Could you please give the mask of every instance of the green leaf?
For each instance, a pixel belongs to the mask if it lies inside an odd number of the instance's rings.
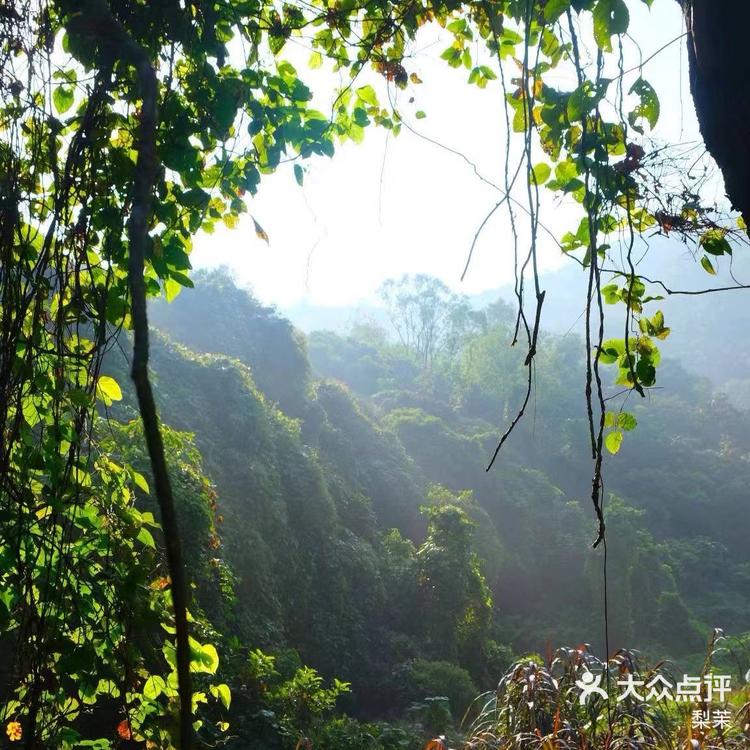
[[[40,415],[33,397],[27,396],[22,400],[22,411],[25,421],[30,427],[34,427],[41,419]]]
[[[732,255],[732,250],[731,246],[727,240],[723,231],[719,229],[710,229],[701,236],[699,243],[706,253],[716,256],[720,256],[725,254]]]
[[[104,401],[107,406],[111,405],[113,401],[120,401],[122,398],[122,392],[116,380],[109,376],[103,375],[98,378],[96,389],[98,397]]]
[[[648,122],[651,129],[655,127],[659,118],[660,112],[660,103],[655,89],[646,81],[640,77],[633,85],[630,90],[630,94],[637,94],[640,98],[640,104],[633,109],[628,115],[628,119],[632,127],[640,132],[644,131],[637,125],[637,121],[642,118]]]
[[[598,0],[593,10],[594,37],[599,48],[608,52],[612,52],[611,36],[617,34],[623,34],[627,31],[629,24],[629,12],[624,0]]]
[[[619,451],[623,440],[623,433],[620,431],[613,431],[608,434],[605,439],[605,445],[607,449],[612,455],[616,455]]]
[[[572,181],[577,180],[579,173],[576,163],[571,160],[566,160],[558,163],[555,168],[555,178],[563,190]],[[588,222],[586,219],[585,230],[586,241],[588,241]],[[584,224],[579,224],[578,236],[581,237],[581,228]]]
[[[97,693],[111,697],[119,697],[120,693],[120,689],[114,681],[109,679],[100,679],[97,688]]]
[[[165,297],[168,303],[171,303],[178,295],[184,287],[175,280],[171,278],[164,279],[164,287]]]
[[[222,683],[222,684],[210,686],[210,691],[213,696],[218,698],[226,709],[229,710],[231,702],[231,691],[227,684]]]
[[[468,80],[469,84],[475,84],[480,88],[486,88],[488,81],[496,79],[496,75],[492,69],[485,65],[480,65],[473,68],[470,73]]]
[[[700,263],[706,272],[712,275],[716,275],[716,271],[713,265],[708,257],[704,255],[701,259]]]
[[[199,188],[192,188],[178,195],[178,202],[187,207],[198,208],[205,210],[209,203],[211,197],[209,193]]]
[[[171,687],[172,683],[176,687],[177,683],[176,664],[176,649],[174,644],[168,641],[165,641],[162,648],[163,653],[168,665],[174,670],[167,680]]]
[[[276,55],[281,51],[284,46],[286,42],[286,36],[282,34],[277,34],[269,33],[267,38],[268,38],[269,47],[274,55]]]
[[[621,300],[620,289],[616,283],[612,283],[604,286],[601,289],[602,298],[606,304],[615,304]]]
[[[617,426],[625,431],[632,431],[637,425],[637,420],[631,413],[621,412],[617,418]]]
[[[549,165],[543,162],[540,162],[533,167],[532,172],[534,180],[537,185],[542,185],[547,182],[551,174],[551,169]]]
[[[656,378],[656,371],[652,362],[645,358],[641,358],[636,366],[636,374],[641,384],[647,387],[654,385]]]
[[[440,55],[441,59],[446,60],[451,67],[460,67],[462,59],[462,52],[461,48],[455,45],[451,45]]]
[[[190,278],[186,274],[176,270],[172,269],[170,273],[171,278],[184,287],[190,288],[194,288],[194,284]]]
[[[586,114],[593,110],[605,96],[612,79],[606,78],[602,78],[595,84],[591,81],[587,80],[582,83],[577,89],[570,94],[567,104],[567,114],[568,118],[571,122],[583,120]]]
[[[143,691],[144,697],[150,700],[155,700],[164,690],[166,686],[165,680],[161,676],[155,675],[151,675],[147,680],[144,686]]]
[[[83,680],[79,686],[79,696],[83,704],[90,705],[96,703],[96,697],[97,691],[95,685],[87,680]]]
[[[365,85],[356,89],[357,96],[366,103],[372,106],[378,106],[378,99],[375,91],[371,85]]]
[[[156,547],[154,539],[151,533],[145,528],[141,528],[138,533],[136,539],[146,546],[155,549]]]
[[[130,473],[132,478],[137,487],[147,494],[151,494],[149,488],[147,481],[144,476],[131,468]]]
[[[72,87],[64,85],[60,85],[55,88],[52,95],[54,106],[58,113],[62,114],[68,111],[74,102],[74,93]]]
[[[216,648],[211,644],[202,645],[192,637],[190,638],[191,660],[190,668],[191,672],[196,672],[214,674],[218,668],[219,662],[219,657]]]
[[[294,163],[294,173],[295,179],[299,186],[303,186],[304,176],[304,171],[301,165]]]
[[[549,0],[544,7],[544,17],[547,22],[554,22],[570,8],[571,4],[571,0]]]
[[[623,339],[610,339],[602,343],[599,360],[603,364],[614,364],[625,352],[625,345]]]

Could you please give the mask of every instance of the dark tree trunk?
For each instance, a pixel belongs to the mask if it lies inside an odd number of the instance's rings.
[[[741,213],[746,223],[750,224],[750,0],[680,0],[686,19],[691,91],[702,135],[707,148],[723,173],[727,195],[734,208]]]

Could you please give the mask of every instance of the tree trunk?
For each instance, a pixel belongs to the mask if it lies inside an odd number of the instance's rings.
[[[701,132],[707,148],[723,173],[727,196],[735,209],[741,213],[746,223],[750,227],[750,94],[750,2],[746,0],[679,0],[684,10],[688,35],[687,42],[689,59],[690,85]]]

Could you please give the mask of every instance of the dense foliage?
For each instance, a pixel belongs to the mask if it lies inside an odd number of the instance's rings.
[[[493,526],[493,536],[502,542],[498,549],[483,549],[494,590],[503,615],[524,613],[520,648],[542,648],[547,634],[534,623],[547,622],[546,611],[555,611],[553,632],[567,640],[601,643],[602,627],[589,613],[600,611],[601,558],[587,553],[588,523],[581,493],[585,491],[585,418],[579,410],[575,378],[581,367],[577,337],[546,335],[536,374],[539,390],[533,422],[521,428],[498,467],[487,473],[481,471],[494,443],[497,417],[512,411],[514,400],[525,387],[522,362],[507,345],[511,320],[501,314],[502,304],[492,306],[454,353],[440,357],[428,373],[404,365],[418,356],[397,343],[385,344],[328,333],[312,333],[309,345],[314,371],[347,382],[397,436],[424,475],[455,492],[469,489]],[[748,583],[745,541],[748,532],[741,486],[746,482],[746,415],[713,395],[709,382],[690,375],[673,361],[664,366],[669,388],[633,410],[632,420],[640,422],[639,440],[627,445],[608,466],[608,516],[613,532],[609,542],[611,643],[678,656],[700,651],[700,643],[716,624],[731,630],[746,628]]]
[[[231,571],[235,598],[211,616],[233,656],[226,679],[234,688],[236,711],[244,717],[246,652],[259,646],[287,661],[291,648],[325,677],[348,680],[353,692],[339,704],[361,720],[387,716],[419,726],[403,739],[415,745],[419,731],[441,732],[462,715],[478,690],[491,687],[517,654],[532,650],[547,652],[551,644],[588,642],[603,649],[601,554],[589,549],[591,519],[581,498],[587,470],[579,448],[586,431],[572,387],[580,351],[575,340],[545,335],[545,360],[538,373],[548,397],[538,399],[535,423],[522,430],[501,463],[489,474],[482,470],[494,443],[495,417],[523,384],[523,363],[500,344],[513,320],[502,302],[474,314],[475,326],[424,370],[420,356],[371,326],[354,328],[362,338],[314,332],[305,344],[289,324],[235,288],[224,274],[199,275],[201,293],[154,307],[153,317],[184,344],[219,351],[241,334],[247,345],[238,362],[218,354],[197,355],[163,338],[154,352],[155,379],[166,421],[193,434],[218,497],[220,547],[215,552]],[[665,393],[634,413],[644,422],[640,440],[627,445],[609,467],[610,638],[613,649],[637,646],[653,662],[670,655],[682,669],[699,669],[714,626],[738,635],[747,628],[750,580],[744,542],[749,529],[742,511],[748,416],[728,406],[717,424],[710,386],[671,363],[664,371],[682,382],[684,395]],[[294,345],[302,364],[294,403],[304,405],[298,421],[291,420],[253,384],[255,379],[273,382],[277,345],[280,354]],[[351,721],[339,748],[360,731],[383,732]],[[252,341],[268,340],[272,349],[254,357]],[[740,679],[747,670],[742,657],[728,668]],[[214,329],[215,319],[231,323]]]

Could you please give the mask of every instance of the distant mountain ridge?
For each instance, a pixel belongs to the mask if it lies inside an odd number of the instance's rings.
[[[664,294],[665,300],[650,303],[648,310],[662,309],[673,333],[661,344],[663,356],[676,359],[691,373],[709,378],[716,387],[731,381],[745,381],[750,373],[750,346],[739,347],[737,342],[750,343],[750,289],[700,295],[667,295],[659,284],[651,284],[648,292],[653,295]],[[717,276],[709,276],[694,258],[699,253],[676,240],[656,236],[650,239],[648,253],[640,241],[633,252],[638,272],[650,279],[663,281],[671,290],[690,291],[750,283],[750,254],[744,246],[737,249],[731,262],[715,263]],[[542,274],[541,285],[546,291],[542,322],[543,329],[558,334],[583,333],[587,272],[572,261],[560,269]],[[345,335],[357,322],[374,322],[388,329],[390,325],[385,308],[366,302],[338,307],[316,305],[304,301],[279,310],[301,331],[328,330]],[[468,296],[473,306],[480,309],[500,298],[515,306],[515,297],[512,285],[503,286]],[[607,308],[606,312],[612,321],[605,337],[621,337],[619,309]],[[613,274],[603,274],[603,283],[609,283]],[[700,360],[694,359],[697,347],[702,353]],[[528,304],[533,305],[533,297],[528,297]],[[745,386],[750,397],[750,382]],[[743,405],[750,406],[750,398]]]

